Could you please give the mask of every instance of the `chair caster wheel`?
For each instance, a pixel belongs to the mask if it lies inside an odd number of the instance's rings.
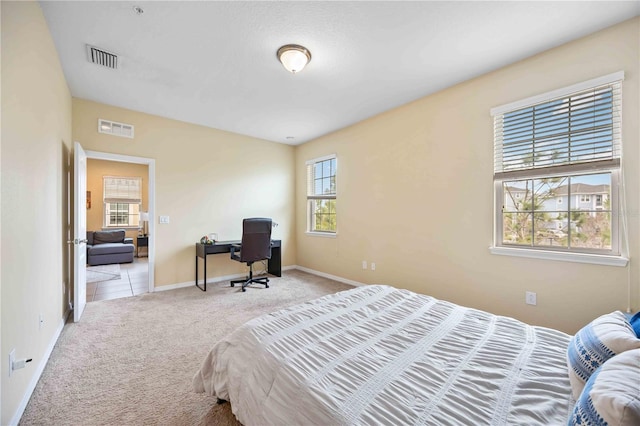
[[[268,284],[264,285],[267,286],[264,288],[269,288],[269,285]]]
[[[234,283],[231,283],[230,286],[233,287],[235,286]]]
[[[244,288],[242,288],[242,292],[246,292],[246,289]]]

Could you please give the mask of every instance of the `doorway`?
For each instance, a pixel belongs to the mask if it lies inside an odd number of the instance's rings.
[[[87,231],[98,231],[106,229],[124,229],[127,243],[134,243],[133,259],[127,259],[122,263],[87,266],[86,302],[91,302],[132,296],[154,291],[153,265],[155,240],[155,226],[150,218],[154,218],[155,180],[155,160],[146,158],[91,151],[86,151],[87,163]],[[140,190],[141,196],[139,204],[122,204],[106,199],[103,190],[109,177],[135,178],[141,181]],[[140,218],[144,218],[149,222],[141,222]]]

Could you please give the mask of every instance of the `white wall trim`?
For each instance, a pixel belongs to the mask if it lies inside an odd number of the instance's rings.
[[[71,312],[71,310],[67,310],[64,314],[56,330],[52,339],[47,347],[43,356],[38,365],[36,370],[16,411],[9,423],[9,425],[17,425],[21,418],[40,378],[47,364],[49,359]]]
[[[185,282],[166,285],[159,286],[155,287],[154,291],[165,291],[189,287],[195,287],[195,281],[191,281]],[[207,284],[212,284],[216,283],[244,277],[247,275],[243,273],[241,274],[235,274],[223,276],[213,277],[206,280]],[[203,281],[199,281],[199,284],[202,285]]]
[[[583,90],[587,90],[596,87],[624,80],[624,70],[606,75],[561,88],[513,102],[496,107],[491,108],[490,112],[492,116],[498,115],[518,109],[527,107],[536,104],[545,102],[575,93]]]
[[[195,281],[190,281],[179,283],[166,285],[155,287],[155,291],[165,291],[183,288],[191,287],[191,286],[195,287]],[[235,274],[223,276],[214,277],[207,279],[207,284],[212,284],[216,283],[244,277],[248,275],[244,273],[239,274]],[[286,266],[282,267],[282,271],[296,269],[296,266]],[[202,285],[202,281],[198,283]]]
[[[305,272],[316,275],[336,281],[341,282],[348,285],[355,286],[363,286],[367,285],[367,284],[352,280],[333,275],[318,271],[308,268],[296,265],[294,268],[299,270]]]
[[[583,253],[577,253],[561,252],[542,250],[537,250],[518,248],[496,247],[489,247],[491,254],[541,259],[547,260],[573,262],[593,264],[609,266],[623,267],[627,265],[629,259],[621,256],[612,256]]]
[[[307,160],[305,164],[308,165],[312,165],[316,163],[317,162],[319,162],[337,158],[337,154],[333,153],[334,154],[330,154],[319,157],[313,159]]]
[[[337,236],[337,232],[329,233],[331,232],[324,232],[310,231],[306,231],[305,234],[310,236],[328,238],[336,238]]]

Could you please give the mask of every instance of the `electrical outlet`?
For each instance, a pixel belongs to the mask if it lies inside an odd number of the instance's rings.
[[[371,262],[370,267],[371,270],[374,271],[376,270],[376,266],[375,262]]]
[[[159,223],[162,224],[168,224],[170,223],[170,219],[169,216],[160,216],[159,219]]]
[[[365,270],[367,269],[367,262],[368,261],[364,260],[362,262],[362,269]]]
[[[8,373],[9,377],[11,377],[13,369],[13,364],[15,360],[15,348],[11,350],[9,354],[9,364]]]
[[[533,305],[537,305],[537,296],[535,292],[533,292],[527,291],[525,294],[525,300],[526,304]]]

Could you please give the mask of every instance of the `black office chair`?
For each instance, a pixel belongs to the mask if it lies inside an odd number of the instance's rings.
[[[231,245],[231,259],[245,263],[250,267],[249,276],[242,280],[232,280],[230,284],[232,288],[238,283],[242,283],[242,291],[245,292],[245,287],[252,283],[262,284],[269,288],[268,284],[269,280],[267,276],[254,278],[252,264],[257,261],[267,260],[271,258],[271,242],[272,220],[268,218],[248,218],[243,220],[243,232],[241,245]]]

